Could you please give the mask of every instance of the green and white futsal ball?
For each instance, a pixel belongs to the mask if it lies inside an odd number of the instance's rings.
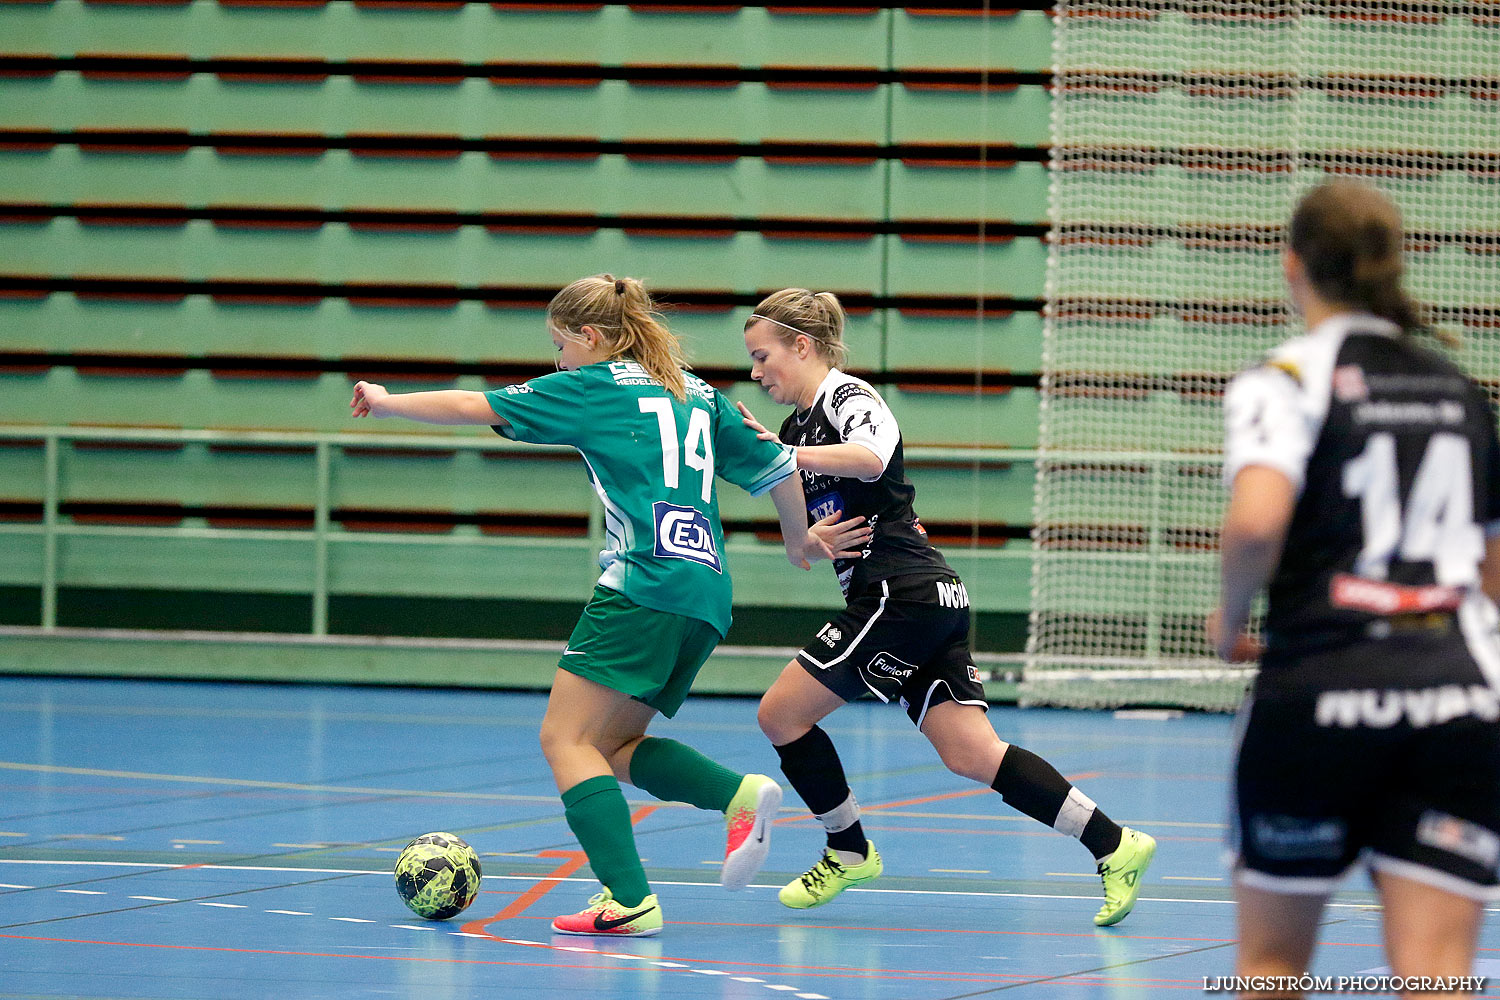
[[[478,893],[482,872],[480,860],[474,850],[463,840],[451,834],[439,832],[419,837],[406,846],[398,858],[395,869],[397,893],[410,909],[422,917],[433,920],[444,920],[459,914],[473,902]]]

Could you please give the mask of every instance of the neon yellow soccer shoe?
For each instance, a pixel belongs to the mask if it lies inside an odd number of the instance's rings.
[[[840,862],[832,850],[826,849],[823,856],[809,871],[780,890],[779,898],[783,905],[797,910],[825,905],[846,889],[874,880],[882,874],[883,863],[872,842],[866,840],[867,856],[859,865],[847,866]]]

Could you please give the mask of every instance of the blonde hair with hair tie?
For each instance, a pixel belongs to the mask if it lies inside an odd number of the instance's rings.
[[[581,329],[586,326],[596,331],[608,360],[629,359],[638,363],[680,401],[686,401],[686,388],[683,369],[687,367],[678,338],[669,330],[644,286],[639,280],[627,277],[618,278],[607,273],[581,278],[562,289],[547,306],[547,321],[550,329],[565,339],[582,343]]]
[[[830,292],[815,292],[802,288],[787,288],[772,294],[758,304],[746,324],[746,328],[758,321],[765,321],[778,328],[778,336],[790,347],[798,335],[805,336],[811,341],[818,356],[834,368],[842,367],[848,361],[849,351],[842,337],[846,314],[836,295]]]

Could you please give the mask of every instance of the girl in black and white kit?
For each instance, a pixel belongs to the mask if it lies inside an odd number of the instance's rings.
[[[1397,976],[1460,976],[1471,971],[1484,902],[1499,898],[1500,830],[1500,660],[1493,598],[1500,590],[1500,455],[1494,412],[1484,392],[1453,363],[1411,339],[1422,320],[1401,288],[1403,229],[1394,205],[1369,186],[1343,181],[1317,186],[1296,206],[1283,255],[1283,275],[1308,329],[1235,378],[1226,394],[1225,480],[1232,491],[1221,537],[1221,605],[1208,622],[1209,639],[1225,659],[1262,658],[1253,691],[1241,715],[1242,737],[1234,778],[1237,810],[1231,828],[1240,935],[1236,973],[1243,976],[1301,975],[1309,966],[1325,901],[1344,872],[1363,857],[1382,901],[1389,966]],[[1269,585],[1263,652],[1245,631],[1255,595]]]
[[[871,385],[838,369],[846,357],[843,310],[834,294],[793,288],[774,293],[759,304],[744,330],[754,378],[778,404],[796,407],[774,435],[741,406],[746,422],[765,438],[795,445],[812,533],[839,551],[861,550],[861,557],[834,560],[847,608],[820,630],[785,668],[761,701],[758,721],[778,752],[784,774],[827,831],[827,850],[813,868],[781,890],[780,900],[793,909],[817,906],[882,873],[881,858],[861,828],[859,809],[832,741],[817,723],[832,711],[867,692],[885,702],[898,701],[951,771],[993,788],[1018,810],[1082,842],[1096,858],[1106,900],[1093,919],[1100,926],[1117,923],[1132,909],[1156,846],[1152,837],[1117,825],[1043,758],[1000,740],[986,719],[983,687],[969,651],[969,600],[964,584],[929,541],[913,509],[914,489],[905,477],[901,433],[891,412]]]

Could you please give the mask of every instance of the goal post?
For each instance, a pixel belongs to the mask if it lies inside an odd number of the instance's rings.
[[[1283,224],[1301,193],[1330,176],[1353,176],[1382,188],[1402,208],[1407,235],[1408,286],[1438,324],[1460,337],[1457,359],[1492,388],[1500,376],[1500,5],[1485,2],[1369,0],[1058,0],[1055,17],[1049,250],[1034,523],[1030,628],[1021,694],[1024,703],[1103,707],[1140,703],[1229,710],[1240,701],[1252,670],[1216,661],[1203,635],[1202,620],[1217,601],[1217,534],[1225,497],[1221,481],[1222,391],[1232,375],[1299,329],[1286,305],[1279,263]]]

